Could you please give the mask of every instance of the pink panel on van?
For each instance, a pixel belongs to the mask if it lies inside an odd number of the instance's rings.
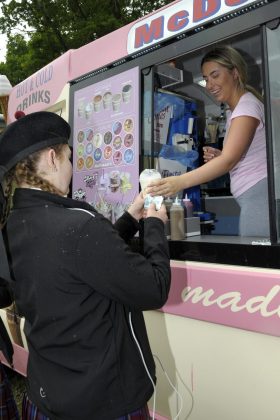
[[[196,319],[276,336],[280,336],[280,275],[274,270],[266,270],[250,268],[218,266],[203,264],[186,264],[172,261],[172,283],[168,301],[162,310],[167,313],[173,314]]]

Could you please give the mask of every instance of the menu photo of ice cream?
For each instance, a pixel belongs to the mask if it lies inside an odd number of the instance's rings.
[[[95,194],[94,199],[92,203],[98,211],[113,222],[117,220],[130,203],[125,200],[125,196],[128,192],[132,190],[131,175],[129,172],[120,171],[120,170],[113,169],[106,172],[103,170],[99,174],[99,178],[97,182],[97,189],[95,190]],[[112,194],[117,194],[117,200],[112,200]]]
[[[118,219],[124,212],[124,211],[128,209],[130,205],[130,203],[120,202],[112,203],[108,201],[102,197],[100,197],[97,201],[91,202],[89,203],[92,204],[96,209],[96,210],[113,223],[115,223]]]
[[[130,205],[131,199],[129,201],[125,200],[125,195],[132,190],[131,173],[113,169],[106,171],[103,169],[93,173],[92,175],[85,175],[83,178],[83,186],[73,191],[73,198],[82,201],[88,201],[102,214],[113,222],[117,220],[126,208]],[[116,200],[112,200],[112,194],[116,194],[117,198]]]
[[[126,71],[94,84],[76,90],[74,95],[73,154],[73,194],[75,198],[85,200],[94,205],[100,212],[113,221],[133,200],[139,189],[139,82],[139,67]]]
[[[134,121],[133,118],[126,118],[124,119],[119,119],[113,122],[111,128],[100,129],[89,127],[83,130],[78,130],[76,137],[77,145],[75,149],[76,162],[75,169],[78,171],[82,171],[93,168],[112,166],[118,166],[122,164],[131,165],[135,162],[135,146],[133,129],[134,125]]]
[[[77,108],[77,115],[79,118],[90,119],[93,114],[103,112],[105,111],[120,112],[123,105],[127,105],[131,102],[133,93],[133,87],[131,83],[127,83],[123,86],[118,86],[115,92],[111,92],[110,90],[99,91],[95,93],[93,97],[89,99],[85,98],[80,99]]]

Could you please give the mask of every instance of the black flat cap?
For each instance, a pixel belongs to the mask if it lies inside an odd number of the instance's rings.
[[[61,143],[67,144],[68,142],[71,131],[69,124],[61,117],[51,112],[42,111],[29,114],[8,125],[7,127],[0,137],[0,181],[2,181],[5,174],[20,161],[29,155],[35,152],[50,146]]]

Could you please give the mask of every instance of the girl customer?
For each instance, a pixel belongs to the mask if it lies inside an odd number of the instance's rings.
[[[155,379],[155,367],[147,336],[142,311],[161,307],[167,300],[170,284],[170,267],[167,243],[164,232],[164,223],[167,219],[165,208],[156,211],[154,207],[149,207],[144,223],[144,256],[131,251],[126,242],[133,237],[138,229],[138,220],[143,217],[143,196],[139,195],[126,213],[113,225],[88,204],[67,198],[72,173],[71,152],[68,143],[71,127],[58,115],[47,112],[39,112],[28,115],[9,125],[0,138],[0,176],[4,184],[7,203],[12,194],[12,186],[16,185],[12,210],[6,209],[2,214],[14,283],[15,299],[19,313],[25,318],[25,332],[29,350],[27,378],[27,394],[23,403],[23,420],[74,420],[149,419],[147,403],[153,393]]]

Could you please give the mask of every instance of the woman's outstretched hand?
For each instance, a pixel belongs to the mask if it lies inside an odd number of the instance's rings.
[[[174,176],[163,178],[158,180],[152,181],[146,189],[145,191],[152,196],[163,196],[167,197],[175,195],[178,191],[180,191],[185,188],[184,183],[184,179],[181,174],[180,176]]]

